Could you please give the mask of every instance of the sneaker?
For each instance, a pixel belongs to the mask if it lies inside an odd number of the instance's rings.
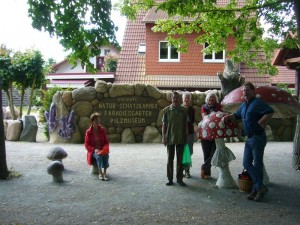
[[[254,199],[254,201],[259,202],[262,198],[268,191],[268,188],[266,187],[264,187],[260,189],[257,193]]]
[[[251,194],[247,196],[247,199],[250,200],[254,200],[257,194],[257,192],[252,192]]]
[[[177,181],[177,183],[181,186],[186,186],[186,184],[182,181]]]
[[[170,186],[174,184],[172,180],[168,180],[170,181],[166,183],[166,186]]]
[[[109,181],[109,178],[106,176],[104,176],[103,179],[105,181]]]
[[[103,174],[99,174],[99,180],[104,180],[104,178]]]

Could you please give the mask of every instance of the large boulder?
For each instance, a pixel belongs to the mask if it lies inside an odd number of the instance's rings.
[[[11,141],[19,141],[22,130],[23,125],[22,122],[23,121],[17,120],[13,120],[8,123],[7,131],[6,140]]]
[[[143,142],[146,143],[161,143],[162,141],[162,137],[160,133],[157,128],[151,126],[147,126],[145,129],[143,136]]]
[[[20,141],[31,142],[36,142],[36,137],[38,129],[37,121],[35,117],[36,116],[30,115],[25,115],[23,118],[24,125],[23,123],[23,129],[20,136]]]
[[[135,139],[134,135],[131,129],[130,128],[126,128],[126,130],[125,128],[122,134],[122,137],[121,142],[124,143],[134,143],[136,142]]]
[[[3,111],[3,119],[12,119],[12,116],[11,111],[9,106],[8,106],[4,108]],[[14,108],[15,114],[18,118],[19,114],[19,111],[16,107],[15,105]],[[5,114],[4,112],[5,110]]]

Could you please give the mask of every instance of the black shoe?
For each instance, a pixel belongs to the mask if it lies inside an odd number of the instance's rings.
[[[264,187],[262,188],[258,191],[256,197],[255,195],[254,201],[259,202],[262,198],[268,191],[268,188],[266,187]]]
[[[247,199],[250,200],[254,200],[257,194],[257,192],[252,192],[251,194],[247,196]]]
[[[191,177],[190,173],[187,173],[186,176],[187,178],[191,178]]]
[[[181,186],[186,186],[186,184],[182,181],[177,181],[177,183]]]
[[[168,180],[170,181],[166,183],[166,186],[170,186],[174,184],[175,183],[171,180]]]

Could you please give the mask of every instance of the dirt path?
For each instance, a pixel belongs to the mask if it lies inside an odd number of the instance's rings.
[[[22,173],[23,177],[6,181],[0,181],[0,225],[23,224],[57,224],[61,225],[78,224],[206,224],[256,224],[299,224],[300,218],[299,212],[300,206],[300,173],[291,168],[292,142],[284,143],[271,142],[267,145],[265,157],[265,164],[271,183],[269,187],[270,191],[260,204],[246,199],[247,194],[241,192],[237,189],[218,189],[215,185],[218,174],[217,168],[213,168],[212,172],[213,180],[201,180],[198,175],[203,157],[200,143],[196,143],[193,157],[192,178],[183,180],[188,184],[185,188],[178,185],[166,187],[166,149],[160,144],[111,144],[109,176],[111,180],[107,182],[98,180],[96,176],[90,175],[90,169],[86,163],[86,155],[83,145],[77,144],[58,145],[65,149],[69,155],[63,162],[65,167],[64,182],[60,184],[53,183],[51,176],[47,174],[46,168],[50,161],[46,157],[49,149],[55,145],[44,142],[37,143],[17,142],[6,142],[7,161],[9,166]],[[226,145],[235,153],[237,159],[230,164],[231,173],[235,179],[241,171],[241,160],[243,149],[243,143],[230,143]]]

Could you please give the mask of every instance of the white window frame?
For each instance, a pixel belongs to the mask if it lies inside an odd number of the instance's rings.
[[[203,62],[216,63],[225,63],[225,50],[223,50],[223,59],[215,59],[216,53],[214,50],[212,53],[212,59],[206,59],[205,56],[204,52],[203,54]],[[203,46],[203,50],[204,49],[207,47],[205,46],[206,42]]]
[[[144,53],[146,52],[146,43],[140,43],[138,49],[138,53],[141,53],[139,54]]]
[[[168,45],[168,58],[166,59],[161,59],[160,51],[161,49],[161,43],[168,43],[168,41],[160,41],[159,44],[159,53],[158,51],[159,57],[159,62],[180,62],[180,52],[176,52],[178,53],[178,58],[176,59],[171,59],[171,46]]]

